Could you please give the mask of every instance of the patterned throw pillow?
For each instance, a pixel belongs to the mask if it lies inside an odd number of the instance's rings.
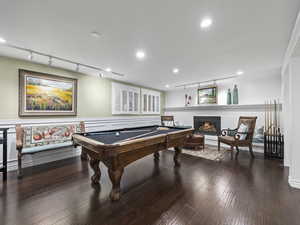
[[[241,123],[238,129],[238,132],[243,133],[244,133],[248,132],[248,128],[249,129],[247,125],[242,123]],[[240,139],[238,140],[245,140],[247,136],[247,134],[238,134],[240,135]]]

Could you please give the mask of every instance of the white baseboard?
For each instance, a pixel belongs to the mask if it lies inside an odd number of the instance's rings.
[[[300,180],[298,179],[294,179],[289,176],[289,177],[288,181],[290,186],[294,188],[300,189]]]
[[[32,155],[24,155],[22,158],[22,168],[24,168],[38,165],[51,162],[60,160],[73,157],[78,156],[81,154],[81,149],[80,147],[76,148],[70,147],[68,148],[60,149],[42,152],[36,153]],[[17,170],[18,166],[17,165],[17,159],[15,159],[8,162],[8,171],[12,171]]]

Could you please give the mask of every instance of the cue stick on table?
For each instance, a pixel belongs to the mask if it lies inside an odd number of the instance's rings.
[[[117,144],[127,141],[142,137],[156,132],[159,130],[154,130],[156,131],[152,131],[144,134],[139,135],[129,138],[123,140],[118,142],[115,142],[115,144]]]
[[[111,134],[115,134],[116,132],[123,133],[131,133],[145,131],[150,131],[149,129],[147,130],[138,130],[130,131],[132,130],[117,131],[109,131],[105,132],[105,131],[101,132],[97,132],[91,134],[93,135],[103,135],[108,134],[106,135]]]

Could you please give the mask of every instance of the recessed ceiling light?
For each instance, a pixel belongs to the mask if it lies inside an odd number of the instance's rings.
[[[238,75],[240,75],[244,74],[244,71],[240,70],[239,70],[235,73]]]
[[[204,18],[201,22],[201,24],[200,25],[202,29],[203,29],[207,28],[211,26],[213,22],[211,18]]]
[[[170,85],[168,84],[165,85],[166,88],[170,88]]]
[[[109,68],[109,67],[104,70],[107,72],[111,72],[112,71],[111,68]]]
[[[102,35],[101,34],[95,31],[94,31],[90,33],[91,35],[92,36],[96,38],[98,38]]]
[[[6,43],[6,40],[5,39],[0,37],[0,43],[2,44]]]
[[[144,59],[146,55],[144,51],[142,50],[138,50],[136,53],[136,58],[140,59]]]
[[[177,68],[173,68],[173,72],[174,74],[178,74],[179,73],[179,69]]]

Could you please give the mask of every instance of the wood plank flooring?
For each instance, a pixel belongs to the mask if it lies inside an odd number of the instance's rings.
[[[173,169],[173,152],[165,151],[161,156],[158,165],[154,163],[153,156],[147,157],[132,164],[125,169],[121,185],[123,192],[121,200],[115,204],[109,201],[109,192],[111,187],[106,168],[102,165],[101,187],[91,187],[90,178],[92,173],[87,162],[83,162],[78,158],[74,158],[25,169],[23,180],[17,180],[15,171],[9,173],[7,183],[0,183],[0,225],[18,224],[25,225],[29,224],[38,225],[99,225],[123,225],[127,224],[136,225],[178,225],[280,225],[295,225],[300,224],[300,191],[288,186],[288,170],[281,167],[279,161],[264,160],[262,155],[251,161],[248,152],[241,152],[238,160],[231,160],[229,154],[223,162],[216,162],[187,155],[181,155],[181,168]]]

